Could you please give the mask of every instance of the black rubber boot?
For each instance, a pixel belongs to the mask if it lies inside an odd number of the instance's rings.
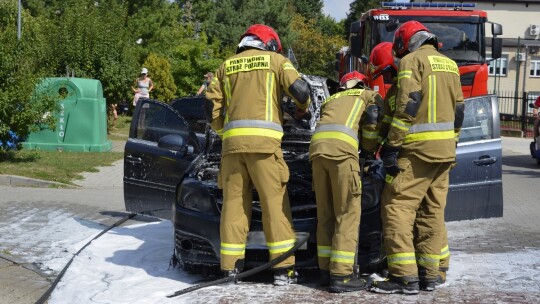
[[[324,287],[328,287],[330,284],[330,274],[328,270],[320,270],[320,277],[319,282],[320,286]]]
[[[419,289],[423,291],[433,291],[435,290],[435,286],[438,285],[436,280],[422,279],[421,279],[419,283]]]
[[[390,294],[398,293],[405,294],[419,294],[419,281],[407,281],[390,275],[387,279],[383,281],[376,281],[372,283],[370,290],[377,293]]]
[[[335,293],[348,292],[358,291],[362,290],[366,290],[369,286],[369,284],[367,280],[363,278],[360,278],[352,274],[347,276],[330,276],[330,290]]]
[[[436,280],[436,285],[440,285],[445,283],[446,281],[446,272],[444,271],[440,271],[439,269],[439,273]]]
[[[446,276],[446,272],[439,269],[437,277],[431,278],[426,277],[426,273],[425,269],[419,269],[419,286],[420,290],[425,291],[434,291],[436,286],[444,283],[445,281]]]

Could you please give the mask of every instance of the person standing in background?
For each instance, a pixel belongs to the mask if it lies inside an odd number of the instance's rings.
[[[135,93],[133,101],[133,106],[136,106],[139,99],[140,98],[148,98],[150,97],[149,93],[153,90],[154,85],[152,81],[148,76],[148,72],[147,68],[142,68],[141,72],[139,77],[134,81],[135,85],[131,87],[133,92]]]
[[[534,141],[536,141],[538,139],[536,138],[540,136],[540,129],[539,131],[540,125],[540,118],[539,114],[540,102],[540,96],[538,96],[538,97],[534,103],[533,106],[534,106],[533,111],[533,115],[535,118],[534,124],[533,127],[533,131]]]
[[[114,103],[110,105],[112,114],[112,127],[110,127],[114,130],[116,130],[116,122],[118,119],[118,114],[117,107],[118,107],[116,103]]]
[[[197,92],[196,95],[199,96],[205,93],[206,90],[212,81],[213,77],[214,76],[212,72],[209,72],[204,75],[205,79],[203,83]]]

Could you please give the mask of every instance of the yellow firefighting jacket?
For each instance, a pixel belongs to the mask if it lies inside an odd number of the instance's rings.
[[[206,97],[213,102],[213,109],[211,126],[223,140],[222,147],[222,154],[246,152],[261,153],[273,153],[280,148],[283,131],[282,125],[283,121],[281,102],[284,93],[293,97],[287,89],[301,76],[289,60],[280,54],[273,52],[254,49],[249,49],[229,58],[218,68],[212,81],[207,90]],[[310,101],[302,104],[295,100],[297,107],[306,109]]]
[[[396,109],[388,136],[388,142],[391,146],[402,147],[403,152],[412,154],[426,161],[433,162],[442,162],[455,161],[456,143],[460,129],[454,127],[456,104],[464,102],[460,81],[460,76],[457,64],[452,60],[438,52],[433,45],[423,45],[415,51],[407,55],[400,60],[398,76],[398,92],[396,98]],[[411,101],[418,92],[421,97],[416,106]]]
[[[333,159],[343,159],[348,157],[352,157],[358,160],[358,153],[359,147],[373,153],[377,146],[377,123],[378,117],[366,117],[364,113],[367,107],[372,106],[382,107],[382,99],[379,94],[369,89],[350,89],[333,95],[324,101],[321,110],[321,118],[317,125],[312,137],[309,151],[310,155],[310,160],[320,156]]]

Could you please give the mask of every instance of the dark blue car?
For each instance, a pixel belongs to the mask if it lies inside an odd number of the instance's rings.
[[[204,97],[186,97],[167,104],[153,100],[144,100],[138,104],[134,111],[129,137],[125,147],[124,166],[124,193],[126,210],[173,220],[174,226],[174,255],[185,270],[197,273],[209,273],[219,269],[219,233],[222,193],[217,187],[217,176],[220,160],[221,142],[214,132],[207,127],[203,109]],[[466,99],[465,119],[458,147],[458,165],[451,171],[450,188],[446,212],[446,221],[496,217],[502,217],[502,180],[501,176],[502,154],[499,130],[499,117],[496,96],[489,96]],[[299,236],[309,234],[309,241],[295,253],[298,267],[317,267],[315,230],[316,222],[316,205],[311,183],[311,165],[308,160],[308,148],[312,132],[318,116],[318,107],[335,88],[332,82],[320,77],[306,77],[311,86],[312,114],[311,121],[295,121],[289,113],[294,113],[294,105],[289,101],[283,101],[285,135],[283,139],[282,149],[290,170],[288,188],[295,230]],[[373,272],[384,266],[384,254],[381,249],[382,236],[380,216],[380,195],[384,182],[379,163],[371,163],[363,178],[362,212],[358,253],[358,260],[363,272]],[[246,266],[255,266],[268,261],[268,253],[262,229],[261,212],[257,194],[254,189],[253,211],[246,253]]]

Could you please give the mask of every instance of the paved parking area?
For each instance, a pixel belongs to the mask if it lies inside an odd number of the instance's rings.
[[[454,222],[448,223],[449,241],[452,254],[451,269],[447,284],[433,293],[410,297],[400,296],[384,296],[362,293],[346,295],[335,295],[315,290],[311,293],[298,293],[294,290],[283,294],[282,303],[335,302],[339,303],[359,301],[376,303],[540,303],[540,221],[539,190],[540,166],[529,156],[528,147],[530,140],[504,137],[503,142],[503,179],[504,213],[503,218]],[[6,211],[0,218],[0,227],[10,223],[10,213],[27,212],[33,219],[46,216],[47,210],[56,204],[52,201],[60,201],[71,206],[96,201],[95,205],[78,211],[76,206],[73,212],[77,212],[94,221],[105,223],[115,220],[95,215],[98,210],[121,210],[123,206],[121,180],[123,164],[119,162],[111,167],[105,167],[98,173],[88,174],[80,184],[83,189],[49,189],[17,188],[0,186],[0,193],[6,194],[0,198],[0,207]],[[10,255],[4,244],[0,243],[0,303],[22,304],[35,302],[47,288],[54,276],[43,272],[19,257]],[[203,291],[197,294],[198,303],[215,301],[217,289]],[[109,204],[99,205],[100,196],[111,198]],[[222,303],[233,303],[235,298],[220,298]],[[454,273],[467,274],[463,277],[457,277]],[[22,201],[16,209],[13,205]],[[253,288],[248,283],[245,288]]]

